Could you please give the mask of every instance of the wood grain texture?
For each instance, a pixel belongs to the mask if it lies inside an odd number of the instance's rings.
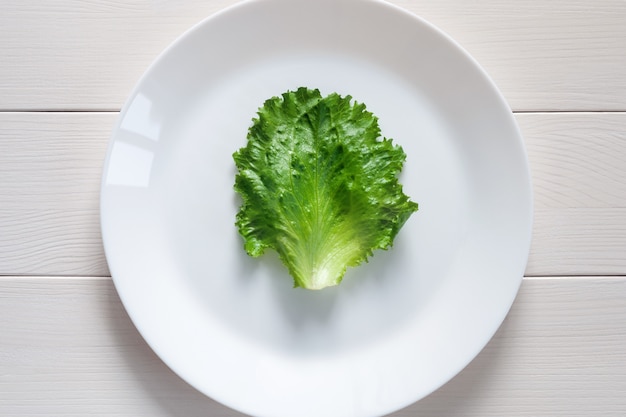
[[[136,82],[153,60],[187,29],[238,0],[35,0],[29,1],[5,0],[0,15],[0,275],[0,399],[0,416],[23,417],[81,416],[220,417],[245,417],[197,392],[166,367],[141,338],[126,313],[113,286],[102,247],[99,220],[100,177],[108,139],[118,111]],[[626,159],[626,4],[625,0],[579,0],[527,1],[390,0],[397,5],[425,18],[455,39],[488,71],[514,111],[526,141],[534,186],[535,216],[532,246],[525,278],[513,308],[492,341],[466,369],[435,393],[389,417],[623,417],[626,413]]]
[[[55,1],[35,0],[27,2],[11,0],[3,2],[0,28],[0,110],[118,110],[137,80],[159,53],[186,30],[206,17],[237,2],[233,0],[184,0],[175,3],[163,0],[98,1],[62,0]],[[424,0],[392,0],[393,3],[421,16],[442,29],[469,51],[493,78],[514,110],[626,110],[626,54],[623,46],[626,42],[626,3],[621,0],[598,0],[591,5],[586,0],[562,0],[544,2],[539,0],[517,1],[481,0],[469,2],[446,0],[435,2]]]
[[[41,0],[26,3],[10,0],[3,3],[3,11],[0,20],[0,63],[0,110],[118,110],[136,82],[152,61],[182,33],[204,18],[235,2],[235,0],[192,1],[136,0],[125,2],[114,0],[65,0],[52,2]]]
[[[605,274],[618,275],[626,273],[626,163],[626,113],[551,113],[547,114],[517,114],[516,117],[526,141],[535,197],[533,243],[526,271],[526,275],[584,275]]]
[[[539,0],[516,1],[483,0],[464,2],[449,0],[434,2],[407,0],[396,0],[397,4],[425,18],[446,32],[469,52],[490,75],[515,111],[602,110],[622,111],[626,109],[626,75],[622,69],[626,63],[626,54],[623,47],[626,37],[626,3],[620,0],[601,1],[590,4],[584,0],[543,2]]]
[[[626,269],[626,208],[585,208],[548,209],[536,208],[534,216],[533,241],[526,271],[527,276],[555,275],[622,275]]]
[[[108,276],[108,271],[101,244],[98,204],[101,170],[109,135],[117,115],[113,113],[0,113],[0,244],[0,275],[85,275]],[[527,275],[626,275],[626,164],[626,113],[533,113],[517,115],[527,146],[535,190],[535,225]]]
[[[0,113],[0,274],[85,275],[109,275],[103,252],[99,224],[99,184],[109,135],[116,117],[117,113]]]
[[[626,113],[613,114],[601,113],[571,113],[529,114],[524,113],[515,115],[525,140],[530,164],[533,186],[537,196],[535,204],[539,209],[582,208],[626,208],[626,165],[624,161],[626,157]]]
[[[243,415],[218,404],[190,387],[165,366],[144,342],[125,313],[109,278],[44,278],[0,277],[0,416],[140,416],[163,417],[186,416],[238,417]],[[622,417],[626,406],[626,306],[626,277],[552,278],[525,279],[512,310],[495,336],[479,356],[456,377],[429,397],[391,416],[396,417],[486,417],[490,416],[543,417]]]

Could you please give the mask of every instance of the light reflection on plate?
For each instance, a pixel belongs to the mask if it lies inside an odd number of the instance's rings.
[[[389,4],[376,1],[308,1],[267,0],[242,3],[217,14],[194,27],[168,48],[146,72],[125,104],[111,139],[103,176],[101,206],[102,232],[108,261],[119,296],[138,330],[163,361],[195,388],[230,407],[258,417],[371,417],[387,414],[419,400],[449,380],[478,354],[502,322],[517,293],[528,255],[532,216],[530,180],[523,143],[511,112],[492,82],[472,59],[449,38],[424,21]],[[273,254],[252,260],[244,252],[233,221],[239,202],[232,188],[235,170],[231,154],[244,144],[250,121],[265,99],[302,86],[351,95],[379,117],[382,133],[402,145],[408,157],[402,176],[405,192],[421,205],[401,231],[392,250],[377,253],[369,263],[348,271],[341,286],[317,292],[293,289],[291,279]]]

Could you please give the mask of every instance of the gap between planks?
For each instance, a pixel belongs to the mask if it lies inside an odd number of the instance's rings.
[[[36,114],[41,113],[87,113],[91,114],[106,113],[121,113],[121,108],[111,109],[68,109],[21,109],[0,109],[0,114],[21,113],[32,113]],[[550,109],[538,110],[525,110],[512,110],[512,114],[615,114],[626,113],[626,109],[611,110],[591,109],[567,110]]]
[[[112,276],[68,275],[26,275],[13,274],[9,275],[0,275],[0,281],[21,280],[56,280],[60,281],[65,280],[83,280],[87,281],[92,280],[101,280],[105,281],[112,280]],[[560,281],[571,280],[575,281],[588,280],[626,280],[626,275],[616,274],[600,274],[598,275],[525,275],[523,278],[524,281],[530,281],[551,280]]]

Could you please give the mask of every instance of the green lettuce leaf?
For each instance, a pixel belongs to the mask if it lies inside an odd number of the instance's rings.
[[[390,139],[381,138],[377,118],[361,103],[352,103],[352,96],[342,97],[335,93],[322,97],[319,91],[303,87],[266,100],[249,130],[247,145],[233,154],[238,171],[234,186],[243,201],[236,218],[236,226],[243,237],[245,250],[253,257],[261,256],[268,247],[275,250],[293,278],[295,287],[318,289],[339,284],[349,266],[355,266],[368,259],[375,249],[388,249],[401,228],[418,206],[403,193],[398,177],[406,158],[404,151]]]

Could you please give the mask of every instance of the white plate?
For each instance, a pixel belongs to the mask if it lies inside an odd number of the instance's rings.
[[[101,217],[105,249],[114,282],[127,311],[143,337],[167,365],[198,390],[230,407],[258,417],[367,417],[384,415],[419,400],[448,381],[476,356],[501,324],[515,297],[525,268],[530,244],[532,212],[529,174],[522,140],[509,108],[484,71],[457,44],[430,24],[396,7],[377,1],[310,1],[266,0],[243,3],[210,17],[186,33],[159,57],[139,82],[122,111],[107,154],[101,194]],[[383,134],[402,145],[408,157],[401,179],[407,194],[421,205],[401,231],[391,251],[379,251],[369,263],[350,270],[340,286],[316,292],[292,288],[292,280],[272,253],[255,260],[246,255],[233,222],[239,201],[233,190],[235,170],[231,154],[245,143],[247,130],[259,106],[268,98],[300,86],[351,95],[379,117]]]

